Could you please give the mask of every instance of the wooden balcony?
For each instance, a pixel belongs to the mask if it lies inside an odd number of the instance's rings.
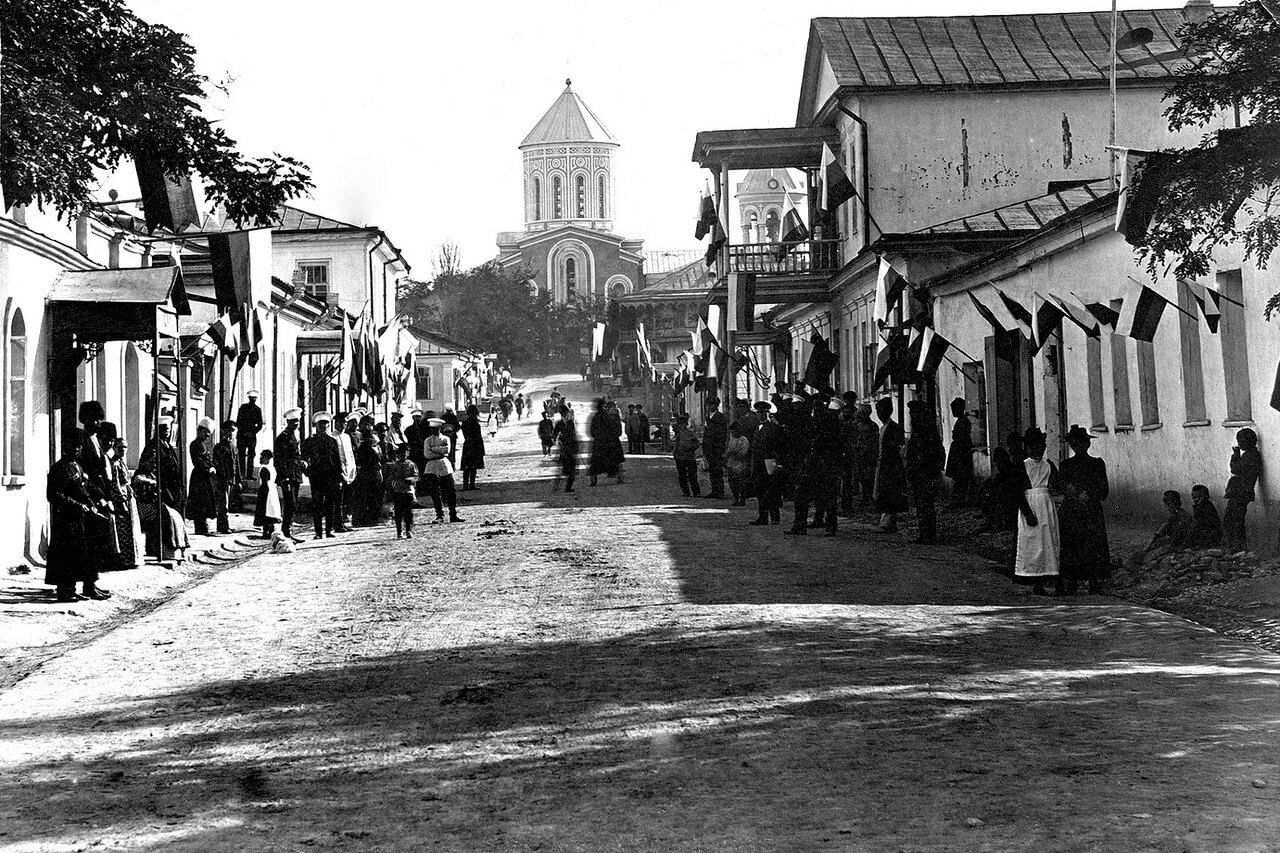
[[[728,254],[728,273],[755,273],[760,279],[779,278],[827,278],[841,268],[841,240],[831,239],[811,240],[785,244],[771,243],[729,244],[727,248]]]

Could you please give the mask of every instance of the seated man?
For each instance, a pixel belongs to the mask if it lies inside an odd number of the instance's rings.
[[[1182,500],[1179,491],[1169,490],[1163,493],[1163,503],[1168,513],[1168,517],[1164,524],[1157,532],[1148,546],[1133,555],[1132,561],[1133,565],[1150,565],[1165,555],[1184,547],[1188,535],[1192,527],[1192,518],[1182,507]]]
[[[1187,548],[1208,548],[1221,546],[1223,530],[1219,514],[1212,501],[1208,488],[1204,485],[1195,485],[1192,490],[1193,509],[1191,526],[1183,546]]]

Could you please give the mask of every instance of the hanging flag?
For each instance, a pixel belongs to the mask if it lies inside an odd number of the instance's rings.
[[[700,198],[697,222],[695,230],[695,239],[701,241],[714,226],[717,220],[716,204],[708,188],[704,190]]]
[[[1074,305],[1063,298],[1051,295],[1050,296],[1066,318],[1070,320],[1082,330],[1089,338],[1100,338],[1101,332],[1098,320],[1081,306]]]
[[[1117,205],[1115,230],[1124,234],[1126,241],[1133,245],[1140,245],[1145,236],[1160,200],[1171,169],[1176,162],[1176,156],[1167,152],[1127,149],[1122,160],[1119,194]]]
[[[366,350],[364,344],[365,315],[362,313],[356,322],[350,337],[350,347],[351,362],[347,372],[348,381],[345,387],[346,392],[353,395],[359,394],[366,383],[365,374],[365,362]]]
[[[835,393],[833,388],[829,382],[829,376],[838,363],[838,358],[831,350],[828,343],[819,332],[815,331],[810,340],[812,347],[802,380],[804,384],[816,390],[830,395]]]
[[[727,242],[727,232],[718,213],[711,231],[711,239],[708,245],[704,258],[706,266],[709,268],[715,264],[721,249]]]
[[[718,304],[712,303],[707,306],[706,325],[706,339],[708,344],[719,345],[719,340],[720,330],[722,323],[722,307]]]
[[[237,356],[237,370],[246,363],[252,368],[257,366],[263,336],[260,313],[251,304],[245,303],[240,306],[240,323],[239,344]]]
[[[792,248],[797,244],[809,239],[810,233],[793,201],[791,193],[787,192],[784,198],[784,212],[780,229],[782,235],[780,243],[776,251],[776,259],[781,262]]]
[[[1280,411],[1280,365],[1278,365],[1272,394],[1270,400],[1270,404],[1271,408]]]
[[[1003,324],[996,316],[987,305],[978,300],[976,296],[970,291],[968,295],[980,316],[987,321],[994,331],[999,332],[1003,332],[1008,331]]]
[[[908,341],[906,335],[898,332],[889,331],[881,333],[881,345],[877,351],[871,392],[875,392],[881,387],[892,377],[901,377],[905,371],[903,369],[907,357]]]
[[[1221,318],[1221,294],[1211,288],[1198,282],[1179,279],[1180,283],[1186,288],[1195,300],[1211,333],[1217,334]]]
[[[355,359],[354,354],[352,329],[346,312],[340,312],[339,320],[341,329],[339,363],[339,386],[344,389],[352,388],[352,377]]]
[[[1100,302],[1086,303],[1077,296],[1076,298],[1094,318],[1095,317],[1100,325],[1108,326],[1114,331],[1117,327],[1119,319],[1119,311],[1106,304]]]
[[[890,314],[901,298],[907,286],[907,281],[884,256],[881,256],[877,281],[876,298],[873,319],[880,328],[886,325]]]
[[[238,349],[238,339],[230,316],[225,314],[219,316],[206,331],[205,335],[215,344],[218,349],[225,353],[229,353],[228,357],[234,357]]]
[[[1053,302],[1035,292],[1035,313],[1033,319],[1033,353],[1040,350],[1052,335],[1061,328],[1064,312]]]
[[[604,351],[604,340],[605,324],[597,322],[593,328],[592,343],[592,360],[599,361]]]
[[[909,332],[910,340],[904,358],[899,368],[901,380],[905,383],[909,382],[913,383],[917,381],[918,365],[922,356],[925,336],[923,330],[913,330]]]
[[[1035,338],[1033,324],[1034,320],[1031,312],[997,288],[996,292],[1001,301],[1016,323],[1018,328],[1027,339],[1034,342]]]
[[[1153,342],[1164,309],[1169,303],[1165,298],[1147,285],[1142,285],[1137,297],[1126,299],[1116,327],[1117,333],[1145,342]]]
[[[652,368],[653,364],[652,358],[652,354],[646,332],[645,323],[641,322],[636,325],[636,331],[639,359],[640,365],[645,368]]]
[[[824,211],[833,212],[845,202],[856,196],[854,185],[828,145],[824,142],[820,170],[820,206]]]
[[[271,228],[260,228],[248,230],[208,234],[208,248],[216,301],[219,307],[235,311],[243,303],[270,302],[272,289],[272,259]]]
[[[926,327],[921,334],[922,341],[918,360],[916,364],[916,370],[926,376],[935,375],[951,345],[948,341],[931,327]]]

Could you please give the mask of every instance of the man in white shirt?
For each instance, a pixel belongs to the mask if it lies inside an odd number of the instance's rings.
[[[427,421],[427,434],[424,444],[424,455],[426,459],[424,470],[424,476],[436,513],[436,524],[444,521],[444,505],[448,506],[450,523],[464,521],[457,515],[456,504],[456,491],[453,476],[453,467],[450,460],[451,441],[440,431],[446,422],[439,418],[432,418]]]
[[[349,419],[353,429],[348,429],[348,414],[340,411],[334,418],[334,432],[338,443],[341,463],[341,479],[337,504],[339,508],[339,524],[336,528],[337,532],[348,532],[350,520],[347,504],[351,484],[356,477],[356,466],[353,441],[350,434],[354,429],[355,419]]]

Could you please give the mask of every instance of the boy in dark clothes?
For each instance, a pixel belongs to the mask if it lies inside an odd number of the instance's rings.
[[[1255,431],[1245,427],[1236,433],[1237,444],[1230,461],[1230,477],[1226,489],[1227,506],[1222,518],[1225,546],[1232,551],[1243,551],[1246,546],[1246,527],[1245,523],[1248,504],[1255,500],[1255,487],[1262,470],[1262,459],[1257,447],[1258,440]]]
[[[1221,521],[1218,512],[1211,499],[1209,489],[1203,485],[1195,485],[1192,490],[1193,509],[1191,529],[1184,542],[1186,548],[1201,548],[1216,547],[1221,544],[1223,533]]]
[[[395,461],[386,468],[385,487],[392,497],[396,538],[413,538],[413,522],[414,486],[418,478],[418,469],[407,457],[407,446],[401,445],[395,449]]]

